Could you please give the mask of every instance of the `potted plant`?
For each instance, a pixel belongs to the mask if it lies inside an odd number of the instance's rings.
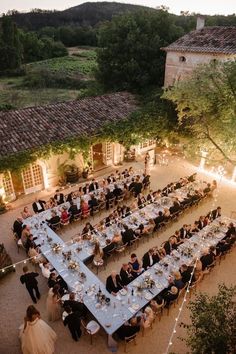
[[[68,183],[76,183],[79,179],[79,171],[78,167],[74,164],[69,165],[69,164],[65,166],[65,170],[64,173],[65,171],[66,181]]]

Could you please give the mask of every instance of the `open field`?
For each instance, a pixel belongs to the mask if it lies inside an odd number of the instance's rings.
[[[44,70],[50,74],[73,79],[78,79],[84,81],[93,81],[93,70],[96,66],[96,54],[95,49],[73,48],[73,55],[64,57],[50,59],[28,64],[24,66],[26,72],[26,76],[12,77],[0,77],[0,107],[4,105],[10,105],[14,108],[20,108],[37,105],[43,105],[58,102],[76,99],[78,96],[79,91],[75,89],[60,86],[60,88],[37,88],[31,89],[25,85],[25,80],[27,76],[27,73],[37,72]]]

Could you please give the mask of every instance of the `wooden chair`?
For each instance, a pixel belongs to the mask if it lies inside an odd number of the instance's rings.
[[[24,250],[26,253],[25,247],[24,247],[21,239],[19,239],[16,233],[13,233],[13,237],[17,247],[17,253],[19,253],[20,249]]]
[[[112,208],[114,208],[115,204],[116,198],[111,198],[113,199],[110,199],[108,203],[109,205],[109,209]]]
[[[153,311],[154,313],[154,323],[157,316],[159,320],[160,321],[163,314],[165,303],[164,298],[161,305],[158,305],[158,308]]]
[[[98,206],[94,207],[93,208],[93,212],[92,210],[93,218],[94,220],[94,218],[96,215],[96,214],[100,213],[100,207]]]
[[[137,344],[136,341],[136,334],[133,335],[128,337],[125,337],[124,340],[124,352],[127,352],[127,347],[128,343],[129,343],[133,342],[135,346]]]
[[[86,333],[90,335],[90,342],[91,346],[93,342],[93,338],[92,337],[100,330],[100,326],[96,321],[92,320],[86,325],[84,321],[82,320],[81,319],[81,323],[84,329],[85,335]]]
[[[64,220],[62,220],[60,221],[61,225],[61,226],[65,227],[63,226],[68,226],[70,223],[70,216],[68,217]]]
[[[81,220],[82,214],[80,211],[79,213],[75,214],[73,218],[73,222],[74,220],[75,222]]]
[[[119,246],[116,248],[115,247],[115,252],[117,256],[118,261],[119,260],[119,256],[123,253],[125,254],[127,245],[129,244],[127,242],[126,244]]]
[[[104,267],[104,271],[106,268],[106,267],[105,263],[103,259],[101,259],[101,262],[96,261],[93,259],[92,263],[92,267],[95,267],[96,269],[96,274],[98,274],[99,268]]]
[[[106,202],[104,202],[106,201],[102,202],[99,204],[99,209],[101,215],[102,211],[106,209]]]
[[[85,220],[89,218],[90,216],[90,210],[87,211],[87,212],[83,214],[82,212],[81,219],[84,220]]]

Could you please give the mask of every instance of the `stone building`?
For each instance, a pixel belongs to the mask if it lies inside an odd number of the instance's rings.
[[[80,100],[54,104],[45,106],[33,107],[5,112],[0,112],[0,139],[1,143],[0,152],[0,158],[11,159],[12,157],[21,158],[21,152],[26,153],[32,151],[36,151],[41,148],[55,142],[61,142],[78,137],[85,136],[98,136],[96,140],[98,143],[90,147],[90,162],[93,170],[103,169],[107,166],[116,165],[123,161],[124,157],[124,147],[117,142],[99,141],[99,131],[101,130],[104,123],[121,122],[137,109],[137,103],[133,95],[125,92],[109,94],[95,97],[84,98]],[[59,170],[63,164],[74,164],[82,171],[85,165],[82,153],[75,154],[73,161],[70,157],[68,152],[62,152],[59,154],[52,154],[48,157],[40,158],[20,171],[3,170],[3,166],[0,166],[0,194],[6,202],[12,200],[22,194],[27,194],[57,186],[60,177]],[[135,147],[136,151],[141,154],[147,151],[154,151],[155,141],[151,140],[140,143],[140,145]]]
[[[164,87],[172,86],[176,82],[185,78],[194,70],[197,65],[202,64],[207,64],[213,60],[217,60],[222,61],[236,59],[236,26],[223,27],[219,26],[209,27],[205,27],[204,18],[202,17],[198,17],[196,30],[190,32],[163,49],[166,53],[165,76]]]

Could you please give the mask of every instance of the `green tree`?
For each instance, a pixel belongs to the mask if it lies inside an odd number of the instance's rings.
[[[179,129],[182,133],[185,132],[192,141],[192,146],[196,151],[196,146],[207,149],[212,160],[224,160],[234,165],[236,162],[236,140],[235,136],[236,126],[236,60],[229,62],[211,62],[210,64],[198,66],[191,76],[182,81],[178,82],[171,88],[166,90],[163,97],[175,103],[178,114],[179,125]]]
[[[3,16],[1,24],[0,41],[0,65],[1,71],[8,69],[16,69],[20,67],[22,59],[22,46],[19,37],[19,33],[17,27],[9,16]]]
[[[99,32],[99,47],[101,47],[98,51],[98,67],[97,78],[105,87],[115,89],[132,89],[139,90],[150,85],[156,85],[161,86],[163,82],[165,59],[165,53],[160,49],[182,35],[182,29],[174,25],[172,17],[165,11],[139,11],[135,13],[128,13],[124,15],[116,17],[110,22],[102,26]]]
[[[199,294],[194,301],[189,304],[191,324],[182,323],[181,325],[187,328],[187,338],[182,338],[190,348],[192,354],[211,354],[209,353],[220,354],[235,353],[236,343],[236,301],[235,303],[236,290],[236,286],[228,287],[224,285],[219,285],[219,290],[217,294],[211,297],[206,294]]]

